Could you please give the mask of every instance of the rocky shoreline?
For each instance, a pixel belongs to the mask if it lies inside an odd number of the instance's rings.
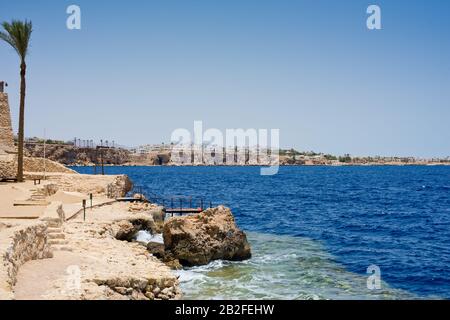
[[[147,202],[118,202],[113,200],[124,195],[133,187],[127,176],[97,176],[66,173],[49,174],[43,185],[38,187],[43,198],[48,204],[42,215],[36,219],[21,220],[0,218],[0,300],[7,299],[95,300],[100,299],[125,300],[155,300],[182,299],[182,294],[177,276],[170,270],[195,265],[201,265],[217,259],[240,260],[251,258],[251,252],[245,234],[237,228],[231,211],[226,207],[211,208],[195,216],[173,217],[167,219],[163,208]],[[165,243],[144,243],[137,241],[136,236],[141,230],[154,235],[162,234]],[[80,199],[91,193],[95,196],[94,206],[85,213],[80,208]],[[27,177],[32,178],[41,174],[28,172]]]
[[[283,161],[278,164],[281,167],[350,167],[379,166],[450,166],[450,162],[408,162],[410,163],[402,162],[390,162],[382,163],[376,162],[354,163],[291,163]],[[163,164],[149,164],[138,162],[131,162],[133,163],[115,164],[105,164],[104,167],[263,167],[267,165],[245,164],[218,164],[214,165],[208,164],[175,164],[171,163]],[[68,165],[71,167],[93,167],[94,163],[90,163],[86,164],[78,164]]]
[[[80,217],[65,224],[64,229],[66,239],[72,250],[70,254],[80,258],[79,269],[80,281],[78,286],[68,291],[66,287],[66,276],[54,281],[52,290],[45,293],[45,299],[67,299],[96,300],[100,299],[117,300],[129,300],[180,299],[182,295],[177,277],[171,272],[169,268],[147,251],[146,247],[139,243],[129,241],[131,236],[141,229],[158,231],[150,211],[145,213],[130,213],[126,204],[118,203],[92,210],[85,222]]]
[[[214,260],[222,260],[239,261],[251,258],[251,250],[245,233],[238,229],[230,209],[222,206],[206,210],[200,214],[191,216],[170,218],[164,225],[163,232],[165,255],[173,257],[179,261],[181,265],[188,266],[205,265]]]

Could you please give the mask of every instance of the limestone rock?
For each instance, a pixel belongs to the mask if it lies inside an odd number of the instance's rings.
[[[230,209],[220,206],[216,208],[209,209],[195,216],[179,217],[172,218],[165,223],[163,233],[166,254],[170,254],[174,258],[179,260],[181,264],[189,266],[194,265],[203,265],[208,263],[213,260],[221,259],[238,261],[251,258],[251,250],[245,234],[236,226],[235,221]]]
[[[178,259],[174,258],[170,252],[166,252],[164,244],[160,243],[150,242],[147,245],[147,249],[153,256],[157,258],[161,261],[167,266],[171,269],[175,270],[179,270],[182,269],[182,265],[180,263]]]
[[[175,270],[179,270],[183,269],[183,267],[177,258],[172,260],[164,261],[165,265],[169,267],[170,269]]]
[[[153,242],[149,242],[147,245],[147,250],[159,259],[163,258],[165,254],[165,249],[164,244]]]
[[[140,214],[129,218],[125,220],[120,220],[113,223],[110,228],[112,236],[119,240],[132,241],[132,240],[139,230],[147,230],[154,234],[157,229],[154,222],[152,217],[144,214]]]
[[[46,158],[65,165],[79,165],[86,166],[94,165],[94,163],[99,163],[99,155],[96,148],[86,149],[85,148],[81,149],[69,144],[50,144],[46,144],[45,152]],[[121,165],[130,161],[130,151],[120,148],[112,148],[103,150],[104,165]],[[43,143],[25,143],[25,156],[38,157],[42,158],[44,155],[44,148]]]
[[[158,206],[154,204],[146,202],[131,202],[129,205],[129,211],[132,212],[141,212],[148,211],[153,209],[158,208]]]
[[[164,208],[155,204],[147,202],[131,202],[129,205],[128,211],[135,214],[136,213],[150,215],[153,219],[155,227],[153,230],[153,233],[162,233],[162,229],[164,224],[165,215]]]
[[[110,198],[117,198],[125,196],[132,188],[133,185],[131,181],[128,176],[124,175],[119,175],[117,176],[116,176],[113,182],[107,185],[107,197]]]
[[[116,239],[121,240],[131,241],[131,240],[136,233],[137,232],[134,226],[130,221],[126,220],[121,220],[123,221],[119,221],[111,226],[113,235]]]

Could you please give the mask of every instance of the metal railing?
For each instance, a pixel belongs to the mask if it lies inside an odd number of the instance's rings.
[[[165,195],[164,196],[155,194],[156,193],[145,192],[144,187],[142,186],[134,186],[131,192],[131,197],[137,194],[141,195],[140,200],[146,199],[150,202],[159,205],[163,206],[167,212],[177,213],[200,212],[213,207],[212,201],[206,201],[203,197],[183,196],[177,196],[173,195],[169,196]]]

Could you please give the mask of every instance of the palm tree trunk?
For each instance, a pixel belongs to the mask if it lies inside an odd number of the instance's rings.
[[[26,64],[24,60],[22,60],[20,68],[21,68],[20,73],[21,78],[20,93],[20,100],[19,117],[18,140],[18,161],[17,182],[24,182],[23,171],[24,146],[24,120],[25,106],[26,86],[26,82],[25,78],[26,72]]]

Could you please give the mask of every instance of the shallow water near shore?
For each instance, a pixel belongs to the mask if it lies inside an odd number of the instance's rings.
[[[202,197],[216,205],[225,204],[231,208],[239,226],[249,234],[254,258],[243,263],[215,262],[209,265],[181,271],[182,286],[187,298],[229,298],[338,299],[342,298],[377,299],[425,298],[430,297],[450,298],[450,273],[448,269],[450,262],[450,167],[439,166],[381,167],[281,167],[279,174],[272,176],[260,176],[258,167],[107,167],[106,172],[112,174],[128,174],[136,185],[142,185],[145,192],[168,196],[176,195]],[[381,292],[368,292],[366,270],[369,265],[380,266],[383,284]],[[93,168],[75,168],[78,172],[91,173]]]
[[[249,232],[248,238],[253,250],[253,255],[252,259],[240,262],[214,261],[205,266],[188,268],[177,272],[180,277],[181,286],[185,299],[299,299],[304,300],[327,299],[412,299],[417,298],[410,293],[390,288],[383,282],[380,290],[368,290],[367,285],[367,277],[346,271],[344,267],[335,262],[332,256],[325,251],[320,244],[309,239],[294,237]]]

